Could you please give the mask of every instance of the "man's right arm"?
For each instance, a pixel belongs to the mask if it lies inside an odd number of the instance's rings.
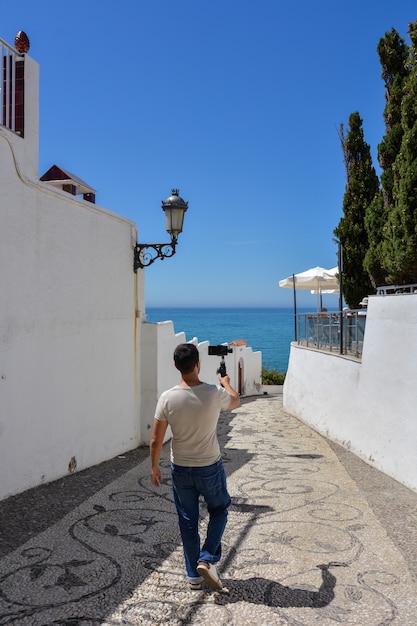
[[[154,419],[153,429],[150,441],[151,476],[151,482],[156,487],[160,487],[161,477],[161,473],[159,465],[163,442],[166,431],[167,430],[168,422]]]
[[[228,405],[225,410],[229,411],[240,406],[240,398],[238,393],[231,387],[230,382],[230,377],[227,375],[223,377],[219,377],[220,382],[224,389],[226,390],[230,397],[230,401]]]

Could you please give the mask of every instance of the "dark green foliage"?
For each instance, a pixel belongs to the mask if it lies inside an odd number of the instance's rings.
[[[378,148],[378,160],[382,169],[381,180],[381,188],[367,208],[365,216],[365,224],[368,235],[368,249],[365,256],[364,264],[374,287],[387,283],[387,272],[384,266],[384,240],[387,234],[387,222],[394,205],[393,189],[394,185],[394,175],[393,166],[399,152],[403,135],[401,107],[404,85],[409,74],[409,67],[407,62],[409,55],[409,49],[396,30],[392,29],[380,40],[377,48],[382,70],[381,76],[385,82],[385,91],[386,103],[384,114],[386,133]]]
[[[383,263],[387,271],[387,283],[402,284],[417,282],[417,22],[409,25],[409,34],[411,42],[409,61],[407,69],[409,73],[403,87],[401,106],[401,124],[403,133],[399,150],[393,165],[392,192],[394,203],[388,217],[384,233],[383,250]]]
[[[270,370],[265,367],[262,367],[262,373],[261,371],[262,380],[262,384],[267,385],[283,385],[285,378],[285,373],[283,374],[276,369]]]
[[[357,111],[349,116],[349,131],[346,137],[342,124],[340,134],[347,178],[347,182],[343,202],[343,210],[344,214],[334,232],[343,247],[343,295],[350,308],[359,308],[359,303],[363,297],[374,292],[368,273],[363,265],[368,246],[368,236],[365,226],[365,212],[379,190],[378,178],[372,163],[369,145],[365,142],[361,119]]]
[[[380,190],[371,161],[369,148],[363,139],[362,122],[358,113],[352,114],[349,120],[350,129],[346,139],[341,125],[341,137],[347,180],[343,206],[344,215],[334,232],[342,244],[344,255],[343,284],[345,301],[355,309],[362,296],[372,292],[375,287],[384,284],[404,284],[417,282],[417,21],[409,25],[410,47],[406,44],[395,29],[385,33],[377,48],[382,69],[382,77],[385,83],[386,106],[384,112],[386,132],[378,148],[378,160],[382,169]],[[364,272],[369,275],[368,288]]]
[[[387,219],[388,214],[384,204],[383,190],[378,190],[374,198],[365,211],[365,226],[368,237],[368,248],[366,251],[364,259],[364,268],[368,273],[371,283],[374,288],[386,283],[385,277],[386,273],[383,267],[382,238]]]

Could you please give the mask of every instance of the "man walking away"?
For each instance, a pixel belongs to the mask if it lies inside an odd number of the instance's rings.
[[[202,589],[203,579],[211,589],[222,589],[216,566],[221,557],[221,542],[227,520],[228,510],[231,500],[227,489],[226,478],[217,437],[217,425],[221,410],[231,411],[240,405],[239,394],[231,387],[229,376],[219,377],[220,385],[206,384],[199,379],[200,365],[198,350],[194,344],[185,343],[177,346],[174,353],[174,364],[181,374],[181,380],[179,384],[161,394],[157,404],[150,446],[152,484],[159,488],[161,479],[159,463],[164,437],[169,424],[172,430],[171,449],[171,472],[174,500],[178,514],[188,582],[191,589],[196,590]],[[201,547],[199,531],[199,496],[205,499],[209,515],[209,519],[205,541]]]

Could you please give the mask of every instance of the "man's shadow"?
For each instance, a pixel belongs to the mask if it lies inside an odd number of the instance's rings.
[[[330,573],[329,567],[338,564],[323,564],[316,566],[321,570],[322,582],[318,590],[289,587],[274,581],[259,577],[253,577],[245,580],[231,579],[223,579],[225,591],[216,595],[216,603],[223,605],[243,601],[266,606],[283,608],[296,607],[321,608],[327,606],[334,598],[334,590],[337,578]]]
[[[278,582],[260,577],[254,577],[247,579],[223,579],[224,586],[229,592],[217,595],[216,602],[220,604],[225,604],[243,601],[275,607],[302,607],[319,608],[328,605],[334,598],[334,589],[337,581],[335,576],[329,572],[329,567],[346,566],[346,563],[332,562],[327,564],[322,564],[317,566],[321,571],[322,581],[318,590],[303,588],[294,588],[283,585]],[[234,497],[232,503],[231,510],[235,509],[242,513],[251,515],[240,532],[234,539],[234,548],[225,560],[225,566],[226,572],[228,563],[242,544],[254,521],[264,514],[270,513],[273,509],[267,505],[258,505],[250,503],[244,498]]]

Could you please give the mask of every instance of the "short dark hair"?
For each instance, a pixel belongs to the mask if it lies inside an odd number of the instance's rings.
[[[174,352],[174,362],[177,369],[183,374],[189,374],[194,370],[195,366],[199,360],[199,352],[194,344],[184,343],[177,346]]]

